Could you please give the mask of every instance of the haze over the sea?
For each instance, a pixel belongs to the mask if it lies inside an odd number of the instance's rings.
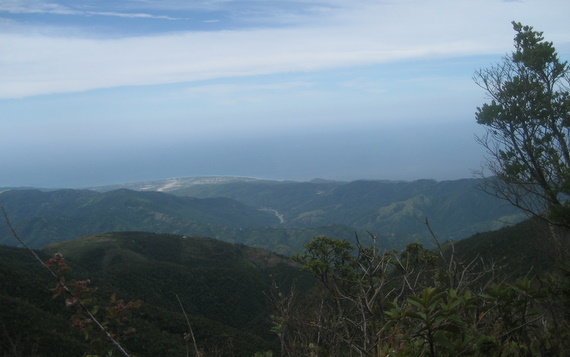
[[[565,0],[467,0],[395,0],[183,1],[178,0],[118,1],[9,0],[0,2],[0,143],[0,186],[82,187],[176,177],[230,175],[275,179],[308,180],[316,177],[343,180],[366,179],[412,180],[421,178],[452,179],[471,177],[471,170],[480,168],[484,153],[473,137],[482,132],[475,122],[474,112],[487,98],[471,79],[475,70],[493,65],[513,49],[512,20],[532,26],[554,44],[563,60],[570,58],[570,2]]]

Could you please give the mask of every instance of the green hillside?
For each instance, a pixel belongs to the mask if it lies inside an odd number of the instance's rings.
[[[0,194],[0,205],[4,207],[12,224],[20,236],[25,237],[28,246],[42,247],[55,242],[72,240],[78,237],[104,232],[139,231],[200,236],[205,236],[228,242],[241,244],[273,251],[282,254],[291,255],[302,251],[304,244],[314,237],[323,235],[339,238],[354,236],[354,229],[348,226],[334,225],[311,228],[280,228],[272,226],[279,222],[274,214],[253,209],[230,199],[224,198],[197,199],[181,197],[155,192],[138,192],[123,189],[104,193],[82,190],[59,190],[51,192],[41,192],[37,190],[6,191]],[[0,243],[12,246],[18,245],[6,224],[0,224]],[[411,237],[391,235],[385,241],[385,247],[397,247]]]
[[[102,232],[119,231],[140,231],[202,235],[211,227],[252,227],[263,227],[278,224],[279,220],[271,213],[258,210],[227,198],[216,198],[198,199],[187,197],[179,197],[158,192],[140,192],[123,189],[104,193],[99,193],[87,190],[59,190],[47,192],[36,190],[10,190],[0,193],[0,206],[4,207],[17,231],[28,240],[29,246],[40,247],[54,242],[74,239],[80,236]],[[0,225],[0,243],[13,245],[14,241],[6,225]]]
[[[144,304],[134,311],[128,323],[138,331],[124,340],[124,346],[135,356],[183,356],[185,352],[184,334],[188,329],[176,298],[176,293],[183,303],[186,311],[190,316],[199,346],[207,351],[215,347],[225,349],[225,355],[252,356],[256,351],[277,350],[276,337],[270,331],[271,326],[269,318],[270,308],[265,294],[270,290],[272,278],[282,282],[289,281],[298,274],[298,269],[282,256],[257,249],[222,242],[206,238],[127,232],[89,236],[72,241],[54,244],[37,252],[45,261],[56,252],[61,253],[74,271],[67,274],[67,279],[89,279],[98,290],[94,293],[97,303],[104,305],[113,291],[124,301],[142,299]],[[88,347],[82,335],[71,329],[68,320],[74,311],[65,308],[62,298],[52,299],[54,280],[33,258],[29,252],[20,248],[0,246],[0,297],[2,301],[0,315],[5,330],[0,339],[0,350],[9,351],[13,342],[23,350],[36,346],[40,355],[82,356]]]
[[[552,228],[542,221],[537,219],[529,219],[515,225],[494,231],[479,233],[469,238],[454,243],[455,249],[459,257],[464,261],[470,261],[474,259],[482,259],[488,263],[493,262],[510,278],[520,278],[526,275],[539,275],[546,272],[554,272],[563,259],[562,258],[570,252],[570,241],[567,232],[559,231],[562,241],[555,241],[552,236]]]
[[[285,254],[300,253],[305,243],[315,236],[328,236],[336,238],[353,237],[355,232],[369,231],[380,235],[382,247],[401,249],[411,242],[419,241],[431,247],[431,238],[423,222],[427,217],[441,239],[462,239],[476,233],[497,229],[522,219],[522,213],[477,189],[477,180],[436,181],[422,180],[412,182],[366,181],[343,182],[319,180],[308,182],[288,182],[233,178],[223,179],[205,178],[125,185],[142,191],[120,189],[111,191],[67,190],[42,191],[36,190],[8,190],[0,193],[0,205],[5,208],[15,228],[34,247],[41,247],[54,242],[69,240],[81,236],[103,232],[137,231],[206,236],[234,243],[240,243]],[[4,224],[0,228],[0,244],[16,245],[7,228]]]
[[[410,182],[378,181],[366,180],[347,182],[301,182],[254,181],[205,184],[194,184],[187,187],[174,186],[170,192],[177,195],[200,197],[227,197],[257,208],[269,207],[281,213],[287,227],[313,227],[332,223],[350,226],[358,230],[367,230],[377,233],[390,233],[416,235],[415,239],[429,236],[422,222],[427,217],[443,239],[462,239],[476,233],[500,228],[506,224],[520,221],[525,217],[513,207],[477,189],[479,181],[474,179],[450,181],[421,180]]]

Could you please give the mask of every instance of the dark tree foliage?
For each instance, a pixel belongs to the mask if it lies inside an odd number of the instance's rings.
[[[506,280],[511,271],[501,271],[499,266],[479,259],[465,260],[459,258],[452,243],[432,251],[417,243],[409,244],[403,252],[378,250],[377,236],[370,235],[371,244],[360,239],[353,245],[344,240],[318,237],[306,244],[306,252],[294,257],[317,279],[314,288],[307,295],[299,294],[293,287],[288,294],[276,285],[270,296],[274,305],[273,330],[279,336],[282,357],[313,356],[344,357],[415,356],[445,357],[466,356],[568,356],[570,336],[569,285],[570,271],[566,269],[536,277],[529,277],[528,271],[523,278]]]
[[[491,101],[476,109],[476,121],[487,128],[486,134],[477,139],[487,150],[488,156],[485,168],[493,178],[486,178],[483,171],[478,173],[484,177],[484,190],[507,201],[531,215],[541,217],[552,224],[570,227],[570,138],[570,70],[566,61],[561,61],[552,42],[545,41],[542,32],[534,31],[532,27],[513,22],[515,32],[514,43],[515,50],[500,63],[490,68],[477,71],[474,77],[475,82],[486,91]]]

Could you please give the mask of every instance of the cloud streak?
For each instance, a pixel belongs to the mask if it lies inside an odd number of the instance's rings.
[[[374,64],[421,58],[439,58],[504,52],[510,44],[511,33],[510,22],[513,15],[524,16],[540,3],[532,0],[528,4],[498,2],[489,0],[473,2],[472,6],[459,6],[455,0],[437,0],[438,6],[417,1],[403,0],[398,2],[376,3],[368,2],[363,6],[349,6],[344,1],[328,2],[329,7],[321,17],[303,25],[281,28],[263,28],[201,32],[179,32],[147,36],[116,38],[95,38],[71,36],[7,32],[0,35],[0,46],[3,50],[0,54],[0,98],[18,98],[37,95],[83,91],[103,88],[188,82],[219,78],[251,76],[278,73],[317,71],[336,68]],[[2,10],[16,12],[35,11],[71,15],[95,15],[174,19],[168,16],[147,14],[92,11],[79,11],[55,4],[33,3],[26,6],[13,2],[3,4]],[[552,29],[562,31],[569,28],[564,22]],[[229,2],[216,2],[215,6],[229,6]],[[442,8],[447,8],[445,14],[440,13]],[[559,9],[557,13],[566,13]]]
[[[173,17],[162,15],[156,15],[145,13],[134,13],[110,11],[97,11],[83,10],[62,5],[55,3],[51,3],[39,1],[13,1],[8,0],[0,4],[0,12],[5,12],[15,14],[47,14],[54,15],[77,16],[105,16],[127,18],[161,19],[170,20],[182,20],[182,18]]]

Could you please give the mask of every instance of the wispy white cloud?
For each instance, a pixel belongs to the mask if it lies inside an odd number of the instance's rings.
[[[430,1],[406,0],[379,2],[366,1],[359,3],[340,0],[323,1],[327,8],[320,17],[301,25],[278,28],[265,27],[252,29],[210,32],[182,32],[157,35],[121,38],[97,39],[72,36],[6,32],[0,35],[0,98],[12,98],[36,95],[90,90],[100,88],[186,82],[217,78],[310,71],[423,58],[435,58],[507,52],[510,48],[512,35],[510,20],[517,19],[547,32],[547,37],[554,41],[570,33],[570,26],[564,17],[570,12],[570,3],[562,0],[532,0],[522,3],[510,3],[492,0],[473,1],[438,0]],[[10,1],[1,5],[4,11],[47,11],[54,13],[73,14],[75,10],[51,3]],[[107,16],[147,16],[142,13],[130,14],[96,11]],[[213,1],[213,6],[230,6],[233,1]]]
[[[55,3],[36,0],[27,0],[23,1],[15,0],[7,0],[0,3],[0,12],[5,12],[15,14],[48,14],[57,15],[80,16],[104,16],[128,18],[164,19],[167,20],[180,20],[183,18],[174,17],[163,15],[155,15],[147,13],[137,13],[110,11],[96,11],[83,9],[80,7],[71,7]]]
[[[85,11],[78,14],[84,15],[107,16],[119,17],[128,18],[139,18],[154,19],[177,20],[183,20],[184,18],[173,17],[164,15],[155,15],[143,13],[126,13],[116,12],[94,11]]]
[[[62,15],[70,15],[75,14],[77,12],[65,6],[56,3],[52,3],[46,2],[39,0],[7,0],[0,3],[0,11],[5,12],[17,14],[31,14],[46,13]]]

